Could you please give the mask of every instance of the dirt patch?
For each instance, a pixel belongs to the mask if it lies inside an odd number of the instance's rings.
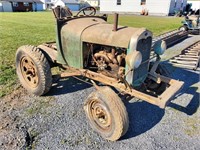
[[[20,98],[22,97],[26,94],[27,94],[25,90],[23,88],[19,88],[11,94],[2,98],[0,101],[0,120],[4,120],[0,122],[0,149],[18,149],[23,147],[25,143],[25,137],[24,133],[21,129],[19,123],[19,117],[15,111],[16,110],[22,108],[25,104],[26,102],[22,99]]]
[[[0,99],[0,120],[4,120],[0,122],[0,149],[8,150],[13,149],[17,150],[18,149],[32,149],[35,138],[38,134],[34,131],[26,124],[27,120],[32,120],[32,116],[33,117],[38,114],[45,114],[45,110],[42,108],[47,108],[53,104],[50,104],[54,101],[54,97],[45,96],[43,97],[39,97],[29,94],[24,88],[20,87],[19,88],[11,93],[11,94],[4,97]]]

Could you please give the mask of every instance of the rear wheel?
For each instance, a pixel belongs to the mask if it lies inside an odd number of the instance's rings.
[[[127,132],[129,124],[128,115],[125,107],[123,103],[116,93],[110,88],[108,87],[99,87],[99,90],[94,92],[90,94],[87,100],[84,105],[84,109],[89,120],[91,127],[104,138],[113,141],[117,140]]]
[[[33,46],[31,46],[25,45],[27,46],[22,46],[19,48],[18,49],[16,55],[16,68],[17,74],[21,83],[26,90],[27,88],[27,91],[35,95],[39,95],[38,96],[42,95],[46,93],[50,90],[52,82],[52,77],[49,63],[48,62],[41,50]]]

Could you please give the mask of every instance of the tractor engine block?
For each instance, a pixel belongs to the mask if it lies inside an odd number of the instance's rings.
[[[96,71],[108,76],[116,78],[120,78],[124,75],[125,69],[125,65],[126,49],[119,48],[115,47],[104,46],[100,45],[87,44],[88,50],[87,50],[88,52],[87,59],[84,60],[88,60],[85,66],[86,67],[90,69],[92,69],[96,68]]]

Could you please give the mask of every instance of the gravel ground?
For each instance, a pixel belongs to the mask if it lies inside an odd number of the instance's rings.
[[[184,81],[185,83],[184,87],[180,93],[169,105],[165,110],[159,108],[143,101],[137,101],[133,99],[128,102],[124,101],[128,111],[130,123],[128,131],[121,139],[115,142],[111,142],[103,139],[90,128],[83,109],[83,103],[87,96],[96,89],[91,86],[76,80],[74,78],[60,79],[59,82],[54,84],[47,96],[39,97],[27,94],[23,88],[20,88],[9,95],[0,100],[0,149],[50,149],[54,150],[61,149],[75,149],[79,150],[90,149],[121,149],[125,150],[138,149],[147,150],[164,149],[169,150],[180,149],[197,150],[200,146],[200,124],[199,95],[200,91],[199,86],[199,70],[193,71],[174,67],[169,64],[167,60],[176,55],[184,48],[196,41],[200,39],[200,36],[191,36],[179,44],[178,44],[168,49],[166,53],[162,58],[163,60],[163,64],[169,72],[171,77],[175,79]]]

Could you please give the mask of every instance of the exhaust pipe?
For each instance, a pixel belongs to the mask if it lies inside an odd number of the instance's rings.
[[[112,31],[116,32],[118,28],[118,18],[119,14],[117,13],[114,14],[114,19],[113,30]]]

